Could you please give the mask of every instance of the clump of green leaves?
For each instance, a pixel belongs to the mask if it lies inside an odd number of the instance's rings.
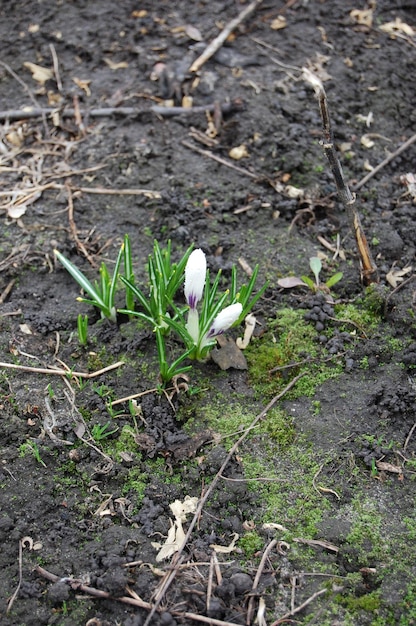
[[[155,335],[161,379],[165,383],[189,370],[192,366],[184,362],[188,359],[204,359],[216,343],[216,337],[242,321],[266,289],[266,284],[254,295],[254,289],[258,273],[258,265],[254,270],[249,282],[238,288],[236,267],[232,268],[231,287],[222,292],[220,286],[222,275],[219,270],[212,284],[203,251],[190,246],[178,262],[172,262],[171,241],[162,249],[156,240],[146,265],[149,283],[141,287],[135,282],[130,241],[126,235],[117,257],[114,269],[111,274],[104,262],[100,265],[100,279],[92,282],[74,265],[58,251],[54,251],[57,258],[90,298],[78,297],[79,301],[86,302],[99,309],[102,317],[116,323],[118,313],[140,318],[150,325]],[[175,334],[183,343],[182,351],[170,363],[165,338],[171,333]],[[79,315],[78,320],[78,334],[81,345],[87,344],[88,317]],[[116,293],[121,284],[124,288],[126,308],[116,309]],[[183,283],[186,304],[178,304],[175,299]]]

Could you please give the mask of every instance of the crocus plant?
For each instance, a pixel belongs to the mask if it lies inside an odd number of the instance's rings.
[[[115,268],[111,277],[104,263],[100,270],[101,282],[92,283],[70,262],[56,250],[55,255],[91,299],[78,298],[100,309],[102,316],[116,322],[117,313],[127,314],[131,317],[138,317],[150,325],[155,335],[160,368],[160,376],[164,384],[192,367],[184,362],[189,360],[204,360],[215,345],[217,337],[242,321],[266,289],[266,284],[253,296],[258,269],[257,265],[248,283],[237,290],[237,270],[233,267],[230,288],[220,294],[221,270],[217,274],[212,285],[205,255],[201,249],[192,250],[192,246],[188,248],[178,263],[172,263],[170,241],[165,249],[160,248],[158,242],[154,242],[153,252],[146,263],[149,281],[145,290],[135,283],[129,238],[126,236],[117,258]],[[171,331],[183,341],[184,348],[180,354],[173,357],[173,362],[169,365],[166,339]],[[115,302],[116,289],[120,282],[125,288],[125,308],[117,310]],[[175,302],[175,296],[184,283],[186,305],[178,306]],[[83,318],[82,335],[87,337],[87,318]]]

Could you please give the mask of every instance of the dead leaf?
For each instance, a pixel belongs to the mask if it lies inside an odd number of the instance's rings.
[[[284,189],[284,193],[290,198],[294,199],[303,198],[305,194],[305,190],[301,188],[298,188],[292,185],[287,185]]]
[[[291,288],[301,286],[307,286],[305,282],[301,279],[297,277],[293,276],[294,277],[287,277],[280,279],[277,280],[279,286],[286,289],[287,288]]]
[[[80,79],[76,77],[71,78],[75,84],[86,93],[87,97],[91,95],[91,90],[90,92],[89,86],[92,81],[90,80],[86,80]]]
[[[415,202],[416,198],[416,175],[412,173],[406,173],[408,174],[401,175],[400,178],[400,182],[407,187],[407,191],[412,197]]]
[[[366,134],[362,136],[360,142],[362,146],[368,149],[372,148],[375,144],[375,142],[369,137],[370,136]]]
[[[238,337],[236,341],[236,345],[240,350],[244,350],[248,346],[254,331],[256,323],[256,317],[252,314],[248,314],[245,319],[245,330],[243,338]]]
[[[221,343],[221,348],[212,350],[211,355],[212,360],[223,370],[227,370],[231,368],[242,370],[248,369],[247,361],[244,355],[232,339],[228,339],[223,336],[219,336]]]
[[[30,62],[24,62],[23,65],[32,72],[32,77],[34,80],[42,85],[44,85],[46,82],[54,77],[53,70],[49,68],[46,68]]]
[[[240,160],[249,156],[249,154],[247,148],[243,143],[242,145],[234,147],[229,152],[229,157],[235,160]]]
[[[198,504],[198,498],[196,497],[185,496],[184,501],[176,500],[169,505],[175,517],[175,521],[170,520],[171,525],[165,542],[163,545],[152,541],[152,546],[159,550],[155,560],[159,562],[172,556],[178,551],[184,540],[185,534],[182,526],[182,522],[186,521],[186,514],[195,512]]]
[[[393,36],[396,34],[403,34],[409,36],[414,36],[416,32],[411,26],[404,22],[398,17],[396,17],[395,21],[389,22],[384,24],[379,27],[382,31]]]
[[[403,281],[405,276],[412,271],[412,266],[407,266],[402,269],[395,269],[394,264],[388,273],[387,272],[386,278],[387,282],[395,289],[397,287],[398,283]]]
[[[139,10],[136,10],[132,11],[131,16],[133,18],[141,18],[147,16],[148,12],[147,10],[143,9]]]
[[[357,9],[353,9],[350,13],[350,17],[358,24],[366,26],[370,28],[372,26],[373,18],[373,9],[367,9],[361,10]]]
[[[185,28],[185,34],[191,39],[195,41],[199,42],[203,41],[203,37],[199,29],[191,25],[186,25]]]
[[[29,335],[33,334],[32,331],[28,325],[24,323],[19,325],[20,331],[24,334]]]
[[[111,70],[115,70],[128,68],[129,64],[125,61],[119,62],[115,62],[108,58],[104,58],[104,61]]]
[[[237,533],[233,533],[233,539],[229,545],[230,546],[224,546],[216,544],[210,544],[210,546],[208,546],[217,552],[217,553],[228,554],[232,552],[235,548],[235,545],[239,538],[239,536]]]
[[[280,15],[271,22],[270,26],[272,30],[279,30],[285,28],[287,25],[287,21],[285,17],[281,15]]]
[[[376,466],[380,471],[384,471],[392,473],[400,474],[404,473],[401,467],[393,465],[387,462],[377,461],[376,462]]]
[[[335,553],[339,553],[339,548],[335,545],[325,540],[311,540],[300,538],[294,538],[293,541],[313,547],[320,547],[324,549]]]

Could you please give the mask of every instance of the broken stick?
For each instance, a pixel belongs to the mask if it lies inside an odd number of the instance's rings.
[[[340,162],[339,162],[334,145],[325,89],[319,78],[306,68],[303,68],[303,77],[313,87],[318,98],[323,128],[323,139],[322,143],[324,151],[330,165],[335,181],[339,197],[345,208],[350,220],[350,224],[355,238],[360,260],[361,272],[361,280],[365,286],[378,282],[379,280],[377,268],[373,260],[361,222],[358,211],[355,205],[356,199],[355,194],[352,194],[345,180]]]

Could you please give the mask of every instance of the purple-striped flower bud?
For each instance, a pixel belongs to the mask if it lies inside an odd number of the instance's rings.
[[[212,324],[210,329],[207,334],[207,339],[213,338],[225,332],[237,321],[240,316],[242,312],[242,307],[241,303],[235,303],[224,308],[217,316],[214,320]]]
[[[192,310],[196,308],[197,304],[202,298],[205,284],[207,265],[205,254],[201,249],[195,249],[190,255],[185,268],[185,279],[184,292],[186,300]]]

